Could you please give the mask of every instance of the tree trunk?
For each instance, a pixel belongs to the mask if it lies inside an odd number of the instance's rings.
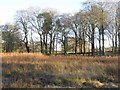
[[[79,52],[82,53],[82,41],[80,37],[79,42]]]
[[[79,32],[79,53],[82,53],[82,42],[81,33],[81,29]]]
[[[46,36],[45,45],[45,50],[46,56],[48,53],[48,49],[47,45],[48,47],[47,42],[47,34],[46,32]]]
[[[50,41],[50,43],[49,54],[51,54],[52,50],[52,41]]]
[[[77,54],[77,41],[78,43],[77,38],[77,33],[75,31],[75,54]]]
[[[104,57],[104,29],[102,24],[101,28],[102,32],[102,54]]]
[[[49,50],[49,54],[51,54],[52,50],[52,41],[53,43],[52,39],[52,35],[50,35],[50,45]]]
[[[115,36],[115,56],[117,53],[117,34]],[[117,31],[115,32],[117,33]]]
[[[55,47],[54,49],[55,43],[55,39],[56,35],[54,35],[52,45],[52,52],[54,55],[54,51]]]
[[[25,44],[26,50],[29,54],[30,51],[30,47],[29,49],[28,42],[27,33],[25,33]]]
[[[118,48],[118,54],[120,54],[120,2],[118,2],[118,43],[119,41]]]
[[[56,42],[56,56],[57,54],[57,46],[58,40],[57,42],[58,38],[57,40],[58,36],[58,33],[57,35]]]
[[[40,52],[43,53],[44,53],[43,50],[43,46],[42,37],[40,33],[39,32],[40,40]]]
[[[83,32],[83,57],[84,55],[86,50],[85,47],[85,32]]]
[[[119,43],[118,48],[118,54],[120,54],[120,25],[119,23],[118,35],[118,39]]]
[[[46,53],[45,48],[46,44],[45,39],[45,34],[43,34],[43,53],[45,54]]]
[[[115,48],[114,45],[114,40],[112,36],[112,51],[113,55],[115,50],[113,49]]]
[[[88,44],[88,56],[90,56],[90,42]],[[90,37],[89,36],[89,41],[90,41]]]
[[[27,38],[28,32],[27,28],[23,23],[23,27],[25,31],[24,32],[25,36],[24,41],[25,39],[24,43],[25,41],[25,46],[28,53],[30,52],[30,49],[28,45],[28,36]]]
[[[28,53],[30,52],[29,45],[28,47],[28,42],[25,42],[25,46]]]
[[[44,53],[47,55],[48,54],[47,49],[47,34],[45,33],[43,37],[44,47]]]
[[[116,24],[115,37],[115,55],[117,55],[117,40],[118,28],[118,24],[116,19]]]
[[[42,40],[40,40],[41,46],[40,45],[41,51],[42,54],[43,52],[43,44]]]
[[[102,40],[102,54],[104,57],[104,30],[103,23],[104,25],[103,18],[103,12],[104,12],[102,8],[102,21],[101,28]]]
[[[83,47],[84,45],[83,52],[83,57],[86,51],[85,44],[86,46],[85,41],[84,39]]]
[[[67,37],[63,37],[65,38],[64,43],[64,55],[68,54],[67,53]]]
[[[55,42],[55,39],[53,39],[52,48],[52,52],[54,55],[54,48],[55,44],[54,46]]]
[[[101,57],[101,30],[99,28],[99,54]]]
[[[92,24],[92,34],[91,41],[92,39],[91,46],[92,52],[92,56],[95,56],[95,52],[94,43],[94,33],[95,29],[94,31],[95,27],[94,29],[94,24]]]

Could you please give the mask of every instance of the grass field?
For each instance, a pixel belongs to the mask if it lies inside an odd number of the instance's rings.
[[[120,80],[118,78],[118,72],[120,69],[118,66],[118,56],[110,57],[94,57],[70,56],[46,56],[39,53],[3,53],[1,54],[2,58],[2,83],[3,83],[2,87],[5,88],[11,87],[12,88],[42,88],[40,87],[49,88],[47,87],[52,88],[70,87],[85,88],[118,88]]]

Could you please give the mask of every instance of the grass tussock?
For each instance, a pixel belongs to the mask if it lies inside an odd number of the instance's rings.
[[[82,88],[87,87],[101,88],[108,87],[112,87],[117,88],[119,84],[118,75],[118,70],[120,70],[120,69],[118,66],[118,61],[119,63],[118,56],[110,57],[92,57],[72,56],[46,56],[40,53],[2,53],[2,73],[3,71],[2,79],[3,87],[13,87],[11,88],[18,87],[31,87],[35,88],[42,87],[78,87]]]

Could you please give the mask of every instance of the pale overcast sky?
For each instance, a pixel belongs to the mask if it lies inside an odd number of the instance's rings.
[[[0,12],[1,10],[0,19],[0,24],[4,24],[8,22],[13,22],[13,19],[15,14],[17,10],[26,9],[30,7],[40,7],[41,9],[48,8],[53,8],[57,10],[59,11],[57,12],[64,13],[69,13],[76,12],[80,10],[80,2],[84,2],[86,0],[1,0],[0,5]]]
[[[40,7],[41,9],[48,8],[52,8],[58,10],[58,12],[63,13],[71,13],[79,11],[81,7],[80,3],[83,2],[87,1],[85,0],[1,0],[0,3],[0,13],[1,11],[0,16],[0,24],[11,23],[13,23],[13,19],[16,12],[18,10],[26,9],[30,7]],[[112,1],[120,1],[118,0],[86,0],[89,1],[100,1],[98,2],[103,1],[109,1],[107,2]],[[107,46],[109,46],[108,44]]]

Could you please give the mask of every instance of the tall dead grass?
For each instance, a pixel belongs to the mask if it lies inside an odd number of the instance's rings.
[[[94,62],[109,63],[118,62],[118,58],[120,58],[118,56],[110,57],[112,56],[106,57],[107,56],[99,57],[89,57],[85,56],[87,57],[81,56],[73,56],[75,55],[69,56],[47,56],[40,53],[2,53],[1,55],[2,57],[2,61],[5,62],[10,60],[11,63],[15,63],[11,61],[26,61],[24,62],[30,61],[45,60],[61,60],[59,61],[66,60],[74,60],[72,61],[78,60],[85,61]]]
[[[118,76],[118,70],[120,70],[119,66],[118,68],[119,57],[118,56],[110,57],[102,56],[104,57],[93,57],[73,56],[47,56],[40,53],[2,53],[2,59],[3,83],[3,87],[42,87],[47,87],[48,85],[52,87],[56,86],[61,87],[78,87],[88,85],[92,85],[96,87],[101,87],[103,86],[112,87],[107,84],[112,82],[114,85],[112,86],[118,87],[118,81],[119,83]],[[24,83],[24,85],[18,86],[18,83]],[[30,86],[28,84],[28,80],[32,80],[29,82],[31,82]],[[95,83],[96,81],[97,85]],[[41,77],[42,79],[39,78]],[[93,83],[95,84],[90,84]]]

